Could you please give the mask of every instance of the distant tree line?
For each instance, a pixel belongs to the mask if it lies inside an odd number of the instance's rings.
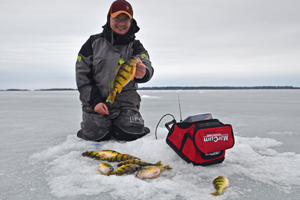
[[[78,89],[66,88],[51,88],[49,89],[37,89],[33,91],[73,91]],[[0,91],[32,91],[28,89],[8,89],[4,90],[0,89]]]
[[[7,89],[5,90],[0,90],[1,91],[31,91],[27,89]]]
[[[300,87],[286,86],[252,86],[248,87],[244,86],[234,86],[236,87],[230,86],[183,86],[167,86],[165,87],[140,87],[139,90],[222,90],[241,89],[300,89]]]
[[[49,89],[38,89],[34,91],[73,91],[78,89],[68,88],[51,88]]]

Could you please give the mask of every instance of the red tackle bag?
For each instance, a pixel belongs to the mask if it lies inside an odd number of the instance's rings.
[[[186,122],[176,123],[176,121],[169,122],[165,125],[169,132],[166,139],[167,144],[184,160],[188,163],[204,166],[215,164],[224,162],[225,156],[225,150],[233,147],[234,143],[234,137],[231,125],[222,123],[217,119],[212,119],[208,120],[193,122]],[[170,129],[169,125],[173,124]]]

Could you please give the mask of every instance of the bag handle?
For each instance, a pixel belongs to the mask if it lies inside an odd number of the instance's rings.
[[[169,132],[171,128],[168,126],[176,123],[176,121],[174,118],[173,120],[165,124],[165,126]]]
[[[173,118],[173,120],[165,124],[165,126],[169,132],[170,128],[169,125],[177,123],[176,122],[175,117],[171,114],[165,114],[159,121],[156,127],[155,132],[155,137],[157,140],[157,130],[158,126],[163,118],[168,115],[172,116]]]

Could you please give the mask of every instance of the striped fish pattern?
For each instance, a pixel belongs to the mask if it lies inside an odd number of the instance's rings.
[[[154,164],[153,163],[145,162],[141,160],[137,159],[132,159],[124,161],[123,161],[118,164],[117,166],[120,166],[128,164],[135,164],[141,166],[162,166],[161,161],[158,162]]]
[[[222,192],[226,190],[226,189],[229,185],[229,181],[226,177],[222,176],[217,177],[216,179],[214,179],[213,183],[214,187],[216,190],[216,192],[215,193],[211,193],[211,195],[216,196],[222,195],[221,194]]]
[[[140,159],[134,156],[127,154],[118,154],[117,156],[111,157],[102,157],[101,160],[104,160],[110,162],[119,162],[133,159],[137,159],[140,160]]]
[[[140,60],[139,58],[134,58],[127,61],[121,65],[116,69],[116,75],[113,81],[112,82],[113,89],[112,90],[107,98],[106,102],[109,102],[114,103],[116,94],[118,91],[120,94],[124,86],[128,84],[130,81],[134,79],[136,70],[136,64],[141,61]]]
[[[121,153],[111,150],[104,150],[97,152],[103,157],[113,157],[118,155],[119,154]]]
[[[108,176],[114,174],[118,176],[121,176],[125,174],[129,174],[133,173],[139,169],[140,167],[139,165],[131,164],[127,164],[125,165],[124,165],[120,167],[115,171],[109,174],[108,175]]]
[[[161,172],[165,170],[168,170],[173,169],[168,165],[167,165],[163,167],[153,166],[147,166],[140,169],[136,175],[137,178],[142,179],[149,179],[158,177],[158,176]]]
[[[133,173],[138,170],[136,177],[140,179],[147,179],[156,178],[163,171],[173,169],[168,165],[162,167],[161,161],[155,163],[151,163],[143,161],[136,157],[128,154],[122,154],[118,152],[111,150],[103,150],[98,152],[96,151],[88,151],[88,150],[84,152],[83,151],[82,156],[93,158],[97,160],[112,162],[120,162],[116,165],[119,167],[115,172],[111,165],[107,163],[100,163],[98,169],[100,173],[108,176],[113,175],[121,176],[125,174],[129,174]],[[218,190],[216,185],[219,185],[219,181],[214,181],[215,188]],[[214,195],[219,195],[219,192],[211,194]]]
[[[96,159],[97,160],[98,160],[102,157],[101,156],[97,151],[86,151],[82,153],[82,156]]]
[[[127,154],[122,154],[118,153],[116,156],[108,157],[104,157],[99,154],[99,152],[93,151],[84,151],[86,152],[82,153],[82,157],[83,156],[91,158],[94,158],[96,160],[101,160],[111,162],[119,162],[133,159],[137,159],[140,160],[140,159],[134,156]]]

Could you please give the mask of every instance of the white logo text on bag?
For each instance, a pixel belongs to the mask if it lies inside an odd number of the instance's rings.
[[[228,141],[228,134],[222,134],[224,135],[220,134],[213,134],[209,135],[202,137],[204,138],[204,142],[210,142],[214,141],[212,142],[224,141]]]
[[[213,156],[217,155],[221,153],[221,151],[218,151],[214,152],[205,154],[205,156]]]

